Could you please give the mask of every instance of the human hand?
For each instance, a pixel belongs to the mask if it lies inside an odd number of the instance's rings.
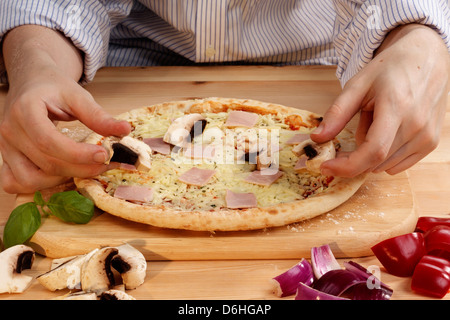
[[[4,116],[0,126],[0,149],[3,161],[0,177],[0,183],[4,190],[10,193],[28,193],[57,185],[71,177],[88,177],[101,173],[109,168],[104,163],[107,156],[106,150],[100,146],[78,143],[59,132],[55,125],[59,121],[79,120],[92,130],[103,135],[127,135],[131,129],[128,123],[116,121],[97,104],[89,93],[78,84],[83,70],[83,60],[81,52],[62,33],[45,27],[30,25],[24,25],[9,31],[3,40],[3,54],[8,75],[9,88],[4,107]]]
[[[97,175],[109,168],[104,163],[107,159],[107,151],[100,146],[76,142],[58,131],[55,125],[56,121],[69,121],[78,119],[89,128],[103,135],[126,135],[130,131],[129,123],[116,121],[95,102],[92,96],[75,81],[64,75],[56,68],[43,68],[39,74],[34,76],[17,88],[9,90],[6,101],[4,118],[0,126],[0,148],[4,161],[1,173],[1,183],[5,191],[12,193],[29,192],[57,185],[70,177],[88,177]]]
[[[407,25],[393,30],[385,40],[372,61],[346,84],[342,92],[325,114],[321,125],[310,137],[319,143],[333,139],[359,111],[360,115],[359,123],[355,134],[357,145],[356,151],[340,155],[335,159],[323,163],[321,169],[323,174],[350,177],[363,173],[384,171],[391,175],[405,170],[414,165],[437,147],[445,113],[449,88],[450,58],[446,47],[436,32],[426,26],[416,25]]]

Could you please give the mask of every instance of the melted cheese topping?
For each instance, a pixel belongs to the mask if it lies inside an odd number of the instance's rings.
[[[152,163],[150,171],[144,172],[121,169],[111,170],[97,177],[106,187],[106,191],[112,194],[118,185],[145,185],[153,188],[154,200],[146,205],[162,205],[180,210],[220,210],[225,208],[225,198],[226,190],[231,190],[235,192],[250,192],[256,195],[259,207],[273,206],[280,203],[301,200],[313,194],[319,193],[327,187],[327,177],[312,174],[306,171],[299,173],[293,170],[298,157],[292,153],[292,146],[286,145],[286,141],[294,135],[300,133],[309,133],[311,129],[305,128],[293,131],[285,124],[283,115],[260,115],[259,119],[254,128],[223,128],[229,113],[203,113],[208,122],[202,135],[195,137],[194,143],[209,143],[216,146],[216,156],[219,150],[225,150],[220,157],[212,159],[196,159],[186,158],[182,152],[172,152],[168,157],[157,153],[152,155]],[[232,143],[241,136],[249,133],[256,133],[257,138],[263,133],[279,141],[280,150],[277,163],[283,174],[276,182],[269,186],[262,186],[243,181],[245,177],[256,168],[255,164],[236,160],[235,149],[223,147],[228,143]],[[163,137],[167,130],[172,120],[184,114],[180,112],[174,112],[160,113],[156,112],[142,117],[138,117],[131,122],[134,129],[131,135],[136,138]],[[208,184],[202,187],[189,185],[178,180],[179,176],[194,166],[205,169],[213,169],[217,171]]]

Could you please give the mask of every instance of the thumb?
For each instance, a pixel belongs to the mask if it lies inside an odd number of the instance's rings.
[[[124,136],[129,134],[131,130],[131,126],[126,120],[117,120],[108,113],[88,94],[82,98],[74,99],[72,103],[70,104],[73,115],[90,129],[99,134],[105,136]]]
[[[311,139],[317,143],[323,143],[331,140],[337,136],[345,127],[347,124],[359,110],[365,94],[364,90],[358,89],[350,85],[350,86],[344,88],[340,95],[338,96],[324,115],[320,124],[311,134]]]

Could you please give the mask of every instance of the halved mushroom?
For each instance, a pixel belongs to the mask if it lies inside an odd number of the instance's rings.
[[[264,152],[260,152],[256,158],[257,163],[256,166],[256,170],[260,171],[263,170],[271,168],[276,168],[278,167],[278,163],[277,159],[273,157],[268,155],[266,151],[262,151]]]
[[[95,249],[87,254],[65,258],[60,259],[56,259],[52,262],[52,266],[51,270],[45,273],[40,275],[36,278],[39,283],[49,290],[53,291],[65,289],[65,288],[72,289],[77,289],[81,288],[81,269],[86,260],[87,260],[99,250]]]
[[[92,293],[87,293],[82,291],[78,291],[80,292],[69,293],[62,296],[57,297],[52,299],[53,300],[97,300],[97,296],[95,293],[91,292]]]
[[[259,143],[262,141],[259,141],[257,131],[253,129],[248,129],[244,130],[236,130],[235,133],[236,134],[234,143],[235,143],[234,147],[236,150],[236,160],[247,162],[251,164],[257,164],[257,158],[259,153],[262,149],[262,145],[266,145]]]
[[[280,149],[279,146],[275,145],[267,144],[266,147],[261,150],[258,154],[256,158],[257,163],[256,170],[262,170],[272,168],[272,169],[280,167],[279,166],[279,158],[278,153]]]
[[[106,161],[105,160],[105,164],[109,164],[114,154],[113,144],[118,142],[119,140],[118,138],[114,137],[106,137],[102,142],[102,147],[107,151],[108,155],[108,157]]]
[[[120,273],[125,289],[134,289],[139,286],[144,282],[146,274],[147,263],[143,254],[138,250],[132,246],[128,244],[124,244],[117,247],[118,251],[118,255],[114,256],[111,262],[112,267]]]
[[[35,253],[33,249],[25,245],[16,245],[6,249],[0,253],[0,293],[22,293],[28,288],[32,281],[33,277],[21,274],[22,270],[30,269],[34,261]]]
[[[252,129],[248,129],[244,131],[237,131],[236,142],[236,149],[242,151],[247,154],[251,153],[255,153],[259,152],[262,148],[262,144],[259,140],[257,131]]]
[[[151,167],[151,158],[152,150],[150,146],[144,142],[138,139],[134,138],[130,136],[125,136],[118,142],[112,144],[112,151],[113,153],[110,161],[124,163],[134,165],[138,170],[143,171],[149,171]]]
[[[118,249],[113,247],[105,247],[98,250],[88,259],[86,259],[81,268],[81,289],[86,292],[93,292],[98,295],[114,286],[115,282],[113,273],[111,269],[111,260],[118,253]]]
[[[192,141],[192,139],[201,134],[205,128],[207,123],[205,117],[198,113],[194,113],[185,115],[174,120],[169,127],[163,138],[163,141],[170,144],[183,148]]]
[[[312,172],[320,173],[320,167],[322,163],[328,160],[332,159],[336,157],[336,150],[333,141],[329,141],[325,143],[319,144],[316,143],[309,139],[295,146],[291,151],[298,156],[306,155],[308,159],[307,159],[305,164],[307,169]]]
[[[51,261],[50,271],[51,270],[56,269],[58,267],[63,264],[68,262],[69,261],[79,256],[67,256],[69,257],[56,258]]]
[[[123,291],[111,289],[111,290],[106,291],[102,292],[100,296],[100,300],[136,300],[134,297],[128,294]]]

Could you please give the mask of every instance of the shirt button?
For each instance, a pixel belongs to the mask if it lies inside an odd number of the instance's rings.
[[[216,50],[212,47],[210,46],[206,49],[205,53],[206,57],[210,58],[212,57],[216,54]]]

